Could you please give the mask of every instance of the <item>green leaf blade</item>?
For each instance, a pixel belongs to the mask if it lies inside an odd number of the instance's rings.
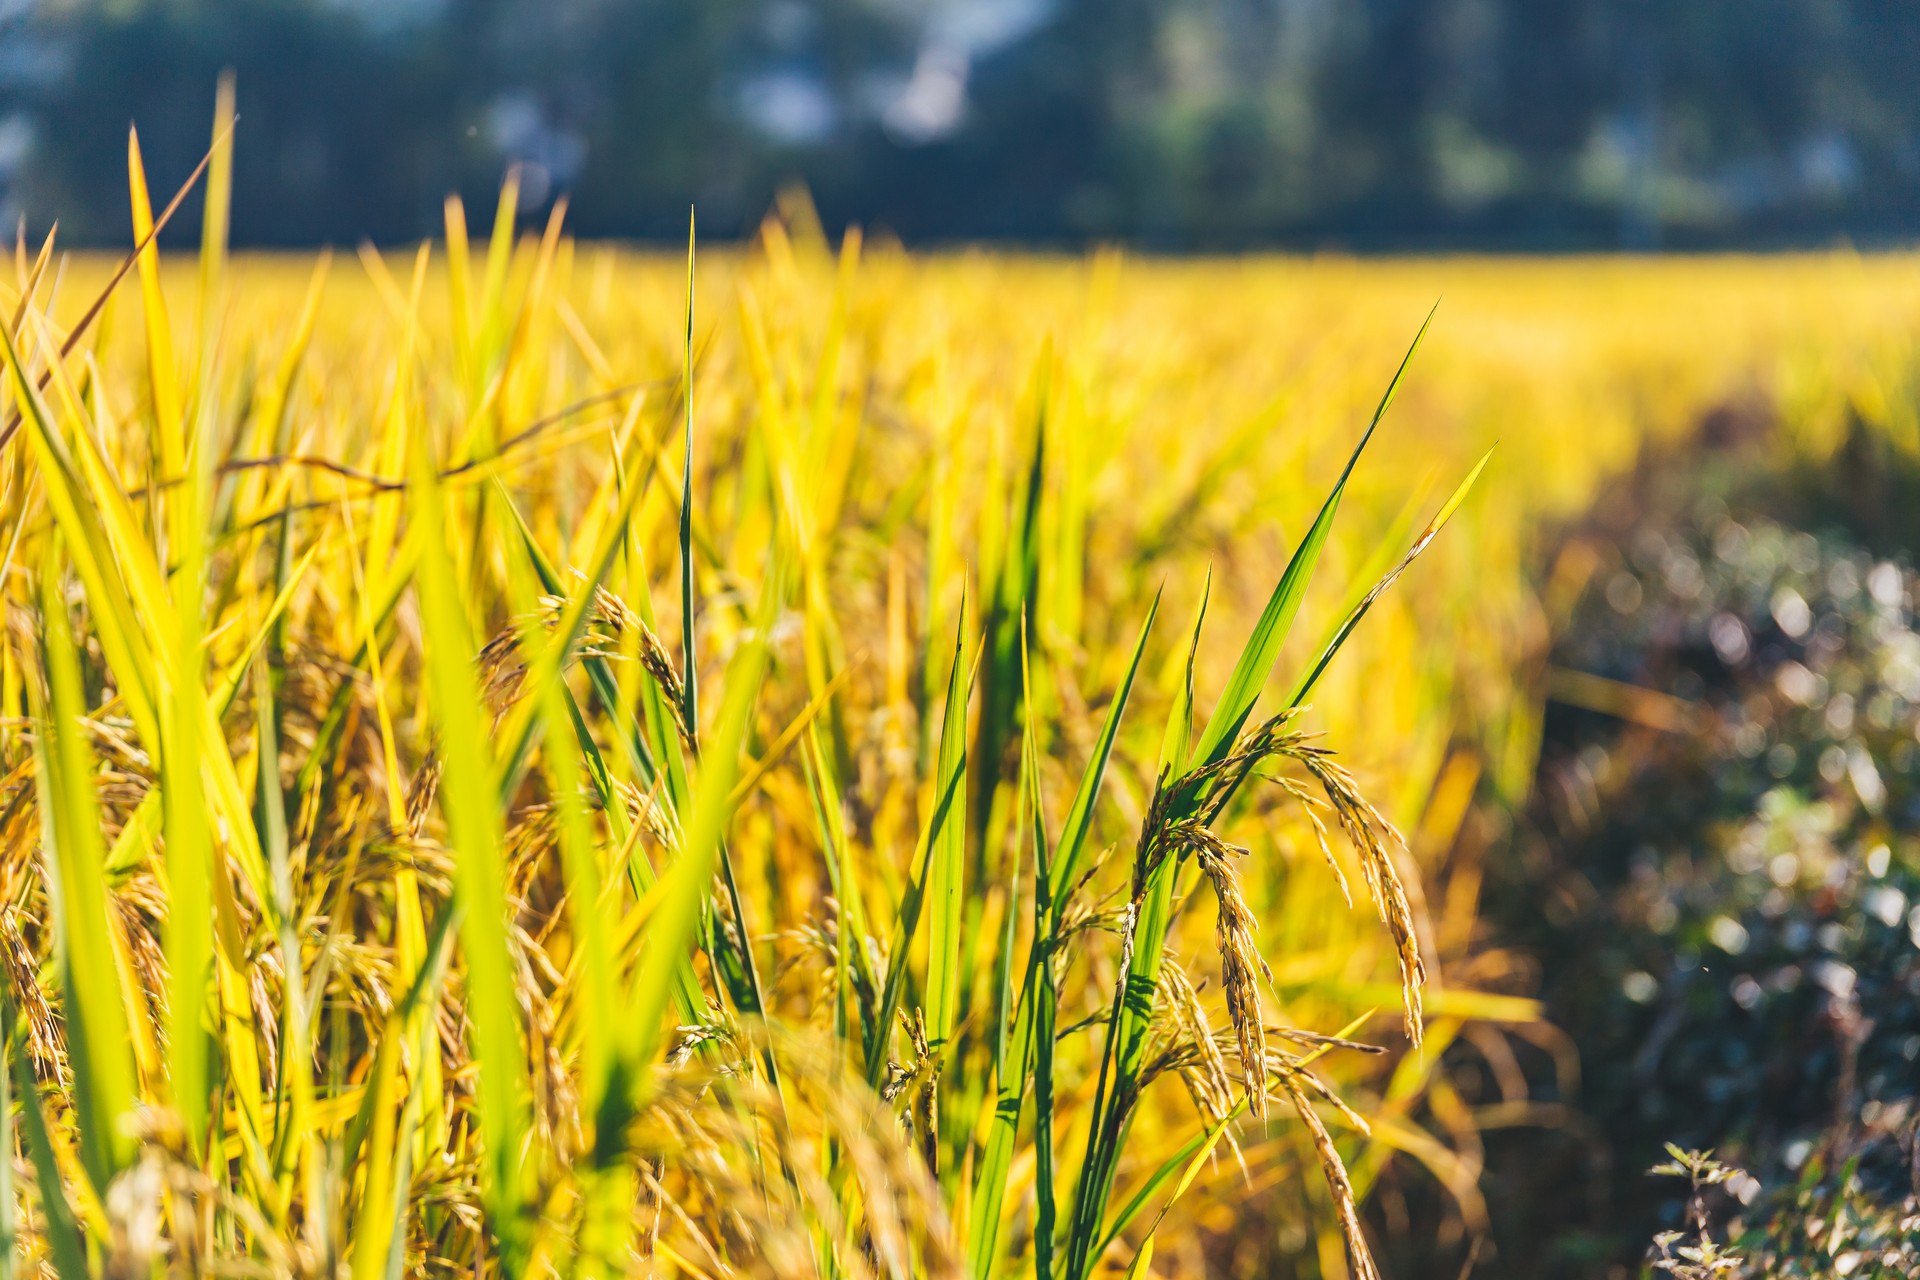
[[[419,553],[416,574],[428,678],[445,767],[439,796],[455,855],[454,896],[460,907],[469,1018],[480,1078],[477,1092],[488,1174],[484,1181],[492,1223],[510,1274],[522,1263],[523,1148],[527,1135],[530,1086],[508,937],[508,906],[501,816],[486,744],[490,741],[473,669],[474,646],[447,544],[444,496],[423,450],[417,450],[412,494]]]
[[[1395,398],[1406,371],[1433,318],[1430,312],[1403,358],[1366,429],[1306,535],[1296,549],[1246,643],[1201,736],[1185,766],[1186,771],[1219,761],[1230,751],[1274,669],[1329,536],[1343,493],[1358,461]]]
[[[966,832],[964,790],[967,762],[967,706],[970,687],[964,604],[958,626],[936,767],[934,807],[929,828],[926,871],[929,949],[926,1002],[928,1044],[938,1046],[952,1037],[957,1017],[962,979],[962,912],[964,896]]]

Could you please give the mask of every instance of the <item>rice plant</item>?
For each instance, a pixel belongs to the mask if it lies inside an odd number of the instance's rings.
[[[1451,1040],[1534,1018],[1472,939],[1472,884],[1430,910],[1419,859],[1451,841],[1479,778],[1525,771],[1530,715],[1523,695],[1459,693],[1519,647],[1477,610],[1510,620],[1530,608],[1512,527],[1480,520],[1444,571],[1474,569],[1481,587],[1382,597],[1463,505],[1487,457],[1406,437],[1376,458],[1416,353],[1371,368],[1372,396],[1323,395],[1308,414],[1267,386],[1241,426],[1202,441],[1094,338],[1075,346],[1046,263],[1010,303],[961,262],[919,263],[850,231],[832,251],[802,200],[785,201],[751,250],[635,264],[567,237],[564,202],[527,238],[510,176],[482,245],[452,198],[439,243],[298,265],[225,253],[234,122],[225,84],[207,160],[156,214],[136,136],[128,141],[134,252],[106,261],[19,243],[5,334],[0,671],[0,923],[5,1018],[8,1265],[59,1275],[226,1272],[281,1275],[1027,1275],[1066,1280],[1195,1256],[1194,1188],[1287,1185],[1324,1274],[1377,1275],[1360,1204],[1396,1158],[1433,1171],[1472,1230],[1482,1219],[1470,1156],[1416,1121],[1423,1098],[1456,1107],[1430,1065]],[[197,182],[206,189],[198,261],[163,258],[155,240]],[[985,337],[1025,302],[1059,331],[1012,353]],[[1282,550],[1207,522],[1240,502],[1238,520],[1301,530]],[[1087,269],[1089,315],[1113,310],[1111,258]],[[1476,746],[1455,749],[1456,700],[1477,707]],[[1419,480],[1454,467],[1443,502]]]

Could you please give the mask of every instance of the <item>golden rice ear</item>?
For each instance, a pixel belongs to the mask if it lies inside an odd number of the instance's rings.
[[[603,585],[596,585],[593,591],[591,619],[619,635],[632,634],[639,637],[639,660],[643,668],[659,687],[683,744],[691,751],[694,747],[694,728],[685,718],[685,692],[683,676],[658,637],[642,618],[616,594]],[[563,597],[549,596],[541,601],[555,618],[570,602]]]
[[[527,668],[521,654],[521,628],[510,621],[505,627],[488,641],[479,652],[476,662],[480,690],[496,730],[507,713],[523,694]]]
[[[1159,1000],[1168,1017],[1171,1045],[1168,1052],[1197,1109],[1214,1125],[1227,1120],[1235,1110],[1235,1086],[1221,1047],[1223,1038],[1215,1036],[1191,979],[1177,959],[1169,955],[1163,960]],[[1238,1155],[1237,1145],[1230,1134],[1226,1139]]]
[[[907,1065],[889,1062],[889,1078],[879,1091],[883,1100],[895,1103],[903,1094],[907,1097],[905,1114],[900,1117],[901,1123],[921,1153],[927,1171],[937,1175],[939,1151],[937,1120],[938,1104],[939,1059],[929,1048],[924,1011],[916,1009],[902,1012],[899,1017],[913,1050],[913,1061]]]
[[[1332,1199],[1345,1244],[1352,1280],[1380,1280],[1380,1273],[1371,1255],[1358,1217],[1355,1196],[1347,1172],[1330,1135],[1301,1088],[1293,1073],[1286,1073],[1280,1079],[1295,1109],[1310,1131]]]
[[[1220,954],[1229,1014],[1237,1036],[1249,1108],[1258,1117],[1266,1116],[1267,1058],[1264,1022],[1260,1014],[1257,973],[1271,980],[1271,974],[1259,951],[1255,917],[1246,903],[1227,856],[1245,851],[1226,844],[1211,832],[1196,826],[1188,837],[1200,867],[1213,886],[1218,903],[1216,939]]]
[[[405,805],[406,821],[406,835],[409,841],[417,841],[432,806],[441,776],[443,767],[437,737],[431,742],[409,787]]]
[[[1383,846],[1375,853],[1379,863],[1378,873],[1384,892],[1383,915],[1393,938],[1400,966],[1405,1030],[1414,1049],[1420,1049],[1423,1038],[1422,989],[1427,977],[1424,961],[1420,953],[1412,910],[1406,893],[1389,852]]]
[[[645,625],[638,614],[616,593],[603,585],[595,587],[595,618],[616,632],[621,633],[638,630]]]
[[[1307,748],[1291,754],[1318,780],[1343,830],[1358,853],[1369,893],[1393,938],[1401,976],[1404,1026],[1414,1049],[1421,1047],[1423,1027],[1422,989],[1427,977],[1424,960],[1420,953],[1413,910],[1388,844],[1406,844],[1400,834],[1360,792],[1351,774],[1333,760],[1325,749]]]
[[[694,748],[694,727],[688,723],[685,713],[684,685],[680,674],[654,632],[636,619],[640,641],[639,659],[643,667],[659,686],[683,745],[691,752]]]

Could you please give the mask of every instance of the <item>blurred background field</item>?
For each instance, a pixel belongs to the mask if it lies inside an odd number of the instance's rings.
[[[805,180],[833,228],[854,220],[922,244],[993,240],[1060,246],[1114,239],[1167,252],[1265,247],[1538,251],[1897,244],[1920,232],[1920,95],[1912,71],[1920,18],[1900,0],[1672,0],[1362,0],[446,0],[10,0],[0,11],[0,222],[64,220],[71,237],[101,243],[129,229],[116,169],[128,120],[138,120],[157,172],[190,166],[204,143],[202,99],[223,67],[240,72],[251,160],[235,176],[233,224],[237,244],[392,243],[433,232],[446,191],[487,202],[506,164],[524,164],[531,207],[568,191],[582,235],[675,240],[691,202],[718,237],[747,237],[781,185]]]

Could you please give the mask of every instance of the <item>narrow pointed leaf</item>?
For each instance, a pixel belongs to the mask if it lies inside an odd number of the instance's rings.
[[[766,639],[784,586],[782,570],[777,564],[767,579],[759,626],[728,665],[719,724],[696,784],[693,808],[679,857],[660,883],[663,896],[648,929],[647,947],[635,985],[629,1013],[639,1037],[632,1060],[645,1067],[657,1052],[672,971],[684,960],[695,936],[719,858],[721,842],[732,812],[730,802],[740,748],[766,673]]]
[[[110,1179],[132,1161],[135,1149],[126,1125],[135,1105],[134,1065],[109,932],[117,928],[105,881],[100,808],[94,789],[92,753],[79,720],[85,713],[80,667],[51,556],[41,572],[44,662],[48,687],[48,700],[37,709],[42,729],[37,741],[36,778],[43,821],[41,837],[51,845],[49,861],[57,876],[56,901],[61,913],[57,960],[65,1001],[67,1041],[81,1156],[96,1195],[103,1195]],[[38,700],[37,685],[30,680],[28,690]]]
[[[1461,505],[1494,453],[1491,447],[1480,459],[1404,556],[1367,593],[1353,608],[1313,662],[1301,675],[1285,700],[1286,708],[1300,705],[1369,609],[1393,584],[1431,542]]]
[[[1191,768],[1216,761],[1227,754],[1251,712],[1274,667],[1326,543],[1346,485],[1358,461],[1396,395],[1404,375],[1432,319],[1431,311],[1411,344],[1356,447],[1304,539],[1296,549],[1246,643],[1186,767]]]
[[[1061,908],[1061,897],[1072,883],[1092,827],[1093,812],[1117,735],[1158,610],[1162,593],[1157,591],[1120,684],[1114,694],[1100,732],[1062,827],[1059,842],[1050,859],[1050,890],[1046,896],[1056,912]]]
[[[507,933],[508,913],[500,813],[485,744],[490,741],[476,688],[472,657],[478,651],[469,632],[445,538],[445,507],[440,484],[422,450],[415,450],[414,480],[410,489],[418,548],[418,587],[434,718],[440,730],[445,766],[440,798],[453,845],[455,899],[461,906],[468,1011],[479,1078],[478,1095],[487,1171],[484,1178],[491,1223],[511,1275],[524,1260],[521,1215],[523,1181],[521,1159],[526,1133],[529,1085]]]
[[[966,617],[963,605],[959,621],[936,768],[933,812],[929,827],[926,870],[929,952],[926,1001],[927,1034],[930,1045],[939,1046],[952,1036],[958,1011],[962,973],[961,954],[966,842],[964,792],[967,761],[967,708],[969,689],[969,666],[966,648]]]
[[[6,1057],[14,1091],[20,1100],[21,1140],[34,1169],[42,1217],[41,1227],[59,1280],[91,1280],[84,1241],[78,1220],[66,1196],[35,1077],[28,1057],[25,1042],[14,1026],[15,1015],[10,998],[0,986],[0,999],[7,999]],[[10,1203],[4,1207],[10,1218],[15,1207]]]

